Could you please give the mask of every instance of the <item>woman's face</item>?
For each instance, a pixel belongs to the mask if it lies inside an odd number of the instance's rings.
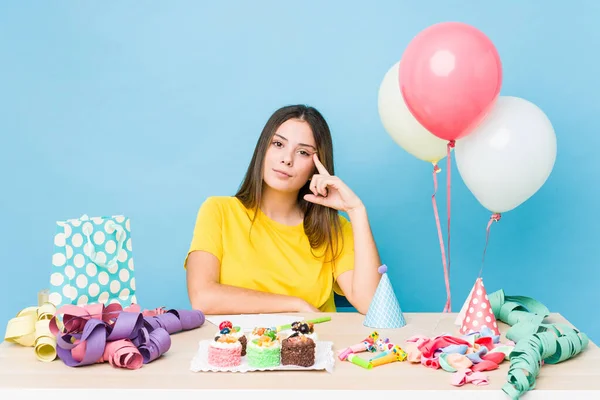
[[[317,150],[312,130],[307,122],[296,119],[290,119],[283,123],[277,130],[273,137],[265,155],[263,178],[264,182],[272,189],[284,192],[296,192],[301,189],[315,172],[315,165],[313,159],[313,155]]]

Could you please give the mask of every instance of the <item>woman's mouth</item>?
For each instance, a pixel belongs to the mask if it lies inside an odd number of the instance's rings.
[[[291,175],[283,171],[275,169],[273,169],[277,176],[283,178],[290,178],[291,176]]]

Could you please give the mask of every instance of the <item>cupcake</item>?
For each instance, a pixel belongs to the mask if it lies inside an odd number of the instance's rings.
[[[239,340],[234,335],[224,334],[215,337],[214,341],[211,341],[208,351],[208,363],[213,366],[218,367],[233,367],[241,365],[242,349],[242,345]]]
[[[309,367],[315,365],[315,352],[316,346],[314,340],[307,335],[305,335],[299,332],[294,332],[292,335],[282,341],[281,356],[281,361],[282,365],[294,365],[304,367]]]
[[[279,366],[281,363],[281,343],[278,339],[274,331],[270,330],[257,338],[249,340],[247,347],[247,354],[246,358],[249,367],[256,368],[269,368]]]
[[[247,339],[245,335],[241,330],[240,327],[233,327],[231,321],[224,321],[219,324],[219,332],[216,333],[215,337],[226,334],[226,335],[230,335],[237,338],[242,346],[242,350],[241,355],[244,356],[246,355]]]

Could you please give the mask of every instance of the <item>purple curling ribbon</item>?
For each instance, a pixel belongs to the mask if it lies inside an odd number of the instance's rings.
[[[174,310],[174,309],[167,312],[174,314],[178,317],[181,322],[182,328],[185,331],[197,328],[203,325],[205,321],[205,316],[201,311],[197,310]]]
[[[94,364],[100,360],[103,356],[106,343],[106,325],[102,320],[92,319],[86,322],[81,336],[81,340],[78,344],[64,347],[57,346],[57,356],[68,366],[75,367]],[[83,350],[84,352],[79,361],[74,358],[72,353],[75,351],[79,354]],[[64,334],[63,339],[70,340],[64,336],[73,336]],[[85,348],[79,347],[85,344]]]
[[[112,326],[111,331],[107,338],[107,341],[115,341],[123,339],[133,339],[137,337],[139,332],[143,326],[143,318],[140,313],[126,312],[121,312]]]
[[[144,326],[151,332],[158,328],[163,328],[170,334],[197,328],[204,324],[205,320],[204,314],[198,310],[175,310],[173,309],[163,314],[152,316],[148,316],[144,317]]]
[[[157,319],[156,320],[154,316],[148,316],[144,317],[144,326],[148,331],[152,331],[161,327]]]
[[[110,358],[110,354],[105,354],[107,343],[123,340],[129,340],[139,351],[143,358],[144,364],[154,361],[170,349],[171,345],[170,334],[199,327],[205,323],[205,315],[200,310],[170,310],[166,313],[150,317],[144,317],[141,312],[121,311],[107,322],[93,318],[88,320],[83,327],[83,332],[69,332],[62,335],[57,335],[57,355],[67,365],[73,367],[93,364]],[[72,344],[73,339],[78,341]],[[127,363],[121,363],[124,367]]]
[[[153,361],[169,350],[171,345],[171,339],[169,334],[166,330],[162,328],[158,328],[153,331],[149,334],[148,339],[145,343],[139,346],[139,350],[142,355],[144,364],[146,364]]]
[[[166,313],[153,317],[157,320],[159,327],[165,329],[169,334],[173,334],[183,330],[181,322],[175,314],[171,313]]]

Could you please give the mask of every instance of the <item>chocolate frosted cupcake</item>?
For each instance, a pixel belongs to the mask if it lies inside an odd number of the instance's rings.
[[[315,361],[316,346],[314,341],[308,336],[296,331],[290,336],[282,341],[281,356],[281,361],[282,365],[294,365],[304,367],[309,367],[314,365]]]

